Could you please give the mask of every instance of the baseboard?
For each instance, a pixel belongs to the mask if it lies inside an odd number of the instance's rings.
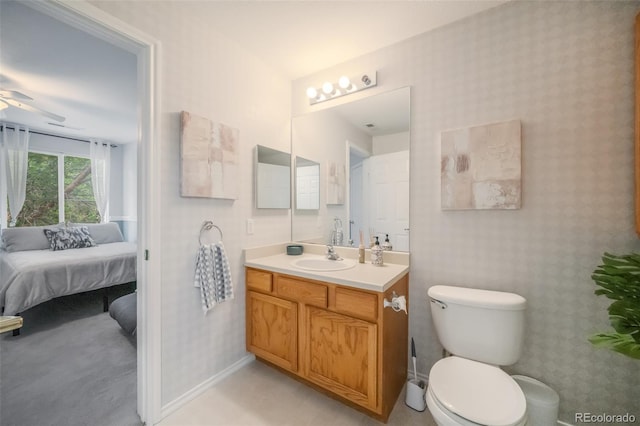
[[[255,360],[255,356],[253,354],[249,354],[233,364],[185,393],[162,407],[161,412],[161,419],[163,419],[177,410],[181,408],[186,404],[197,397],[216,384],[227,377],[245,366]]]

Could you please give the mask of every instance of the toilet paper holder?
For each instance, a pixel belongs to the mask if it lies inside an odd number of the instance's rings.
[[[408,316],[407,307],[407,301],[405,295],[399,296],[393,290],[391,301],[390,301],[385,298],[383,304],[384,308],[390,307],[396,312],[404,311]]]

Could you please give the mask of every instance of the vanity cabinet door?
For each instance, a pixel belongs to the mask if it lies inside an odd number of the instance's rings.
[[[280,299],[267,295],[247,290],[246,327],[247,350],[274,364],[291,371],[296,372],[298,368],[297,338],[298,328],[297,303]]]
[[[305,310],[305,351],[304,374],[307,379],[355,403],[371,409],[376,409],[377,369],[377,325],[369,322],[322,309],[309,306]]]

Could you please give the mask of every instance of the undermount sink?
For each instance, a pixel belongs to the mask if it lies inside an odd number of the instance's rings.
[[[352,259],[332,260],[324,258],[315,257],[311,258],[307,257],[301,258],[291,262],[292,266],[300,269],[312,271],[336,271],[349,269],[355,266],[356,262]]]

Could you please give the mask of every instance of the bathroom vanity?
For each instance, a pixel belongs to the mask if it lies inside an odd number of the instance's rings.
[[[283,246],[270,253],[245,251],[246,281],[246,348],[260,359],[304,382],[376,418],[386,422],[407,378],[408,342],[408,315],[403,311],[384,307],[385,298],[390,301],[395,294],[408,297],[408,253],[405,264],[390,264],[380,267],[347,259],[353,265],[346,269],[329,271],[301,269],[293,265],[295,261],[302,258],[322,260],[320,253],[308,254],[314,247],[305,247],[305,254],[301,256],[287,256]],[[340,255],[351,254],[350,249],[342,249]]]

